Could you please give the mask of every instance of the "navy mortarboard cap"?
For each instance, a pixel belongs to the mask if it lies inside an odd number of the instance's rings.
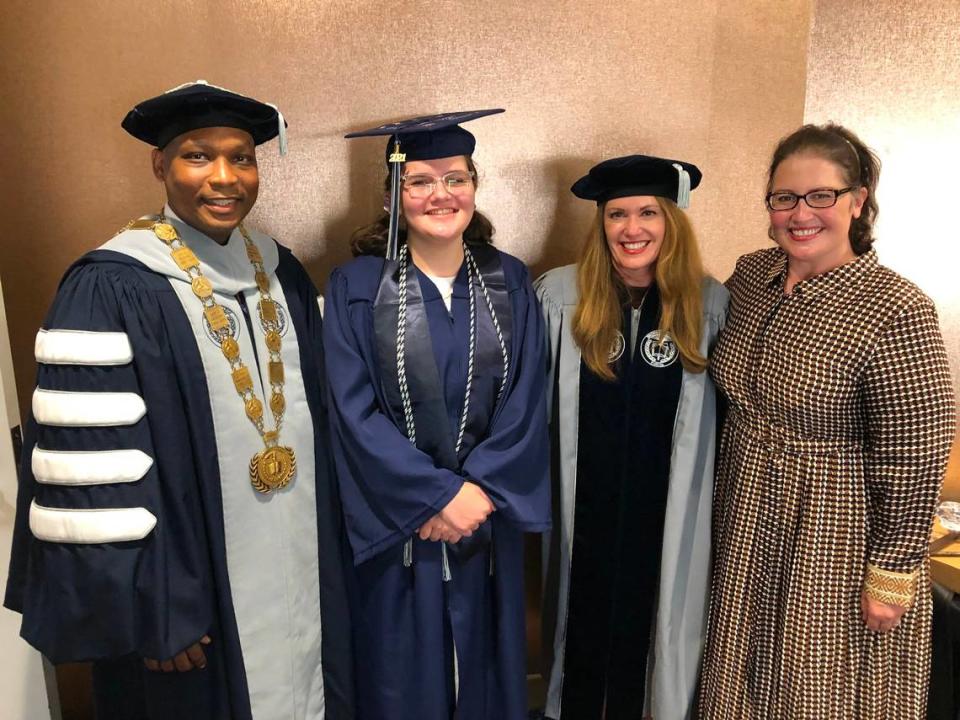
[[[280,136],[280,155],[287,154],[286,123],[277,107],[210,84],[202,79],[170,89],[161,95],[138,103],[126,116],[120,125],[131,135],[158,148],[163,148],[174,138],[188,131],[209,127],[231,127],[247,131],[258,145]]]
[[[393,261],[398,257],[399,197],[401,180],[400,169],[401,164],[408,161],[429,160],[472,154],[476,144],[475,137],[459,125],[478,118],[505,112],[498,108],[422,116],[347,134],[346,138],[389,136],[386,151],[386,161],[391,170],[389,217],[386,258]]]
[[[586,175],[575,182],[570,190],[579,198],[596,201],[598,205],[611,199],[632,196],[657,196],[673,200],[680,208],[688,208],[690,191],[699,185],[703,174],[695,165],[680,161],[644,155],[632,155],[606,160],[596,165]]]
[[[400,152],[406,156],[404,161],[423,160],[430,160],[461,155],[471,155],[475,149],[476,141],[474,136],[468,131],[462,128],[460,124],[483,117],[504,112],[504,109],[485,109],[418,117],[365,130],[349,133],[344,137],[351,138],[374,136],[391,136],[386,149],[386,155],[388,164],[399,140]]]

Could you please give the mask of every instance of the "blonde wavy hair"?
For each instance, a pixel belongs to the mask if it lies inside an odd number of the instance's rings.
[[[665,234],[655,268],[655,279],[660,294],[661,312],[658,329],[661,339],[668,334],[678,348],[682,365],[687,372],[700,373],[707,368],[707,358],[699,353],[702,330],[702,283],[705,276],[694,230],[686,214],[669,199],[656,197],[665,217]],[[616,378],[610,366],[609,354],[621,325],[626,287],[615,268],[604,230],[605,202],[597,208],[596,221],[584,244],[577,266],[578,302],[573,321],[573,336],[588,367],[597,375],[607,380]]]

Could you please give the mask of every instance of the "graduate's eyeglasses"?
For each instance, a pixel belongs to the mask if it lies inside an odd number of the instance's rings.
[[[766,206],[772,211],[790,210],[796,207],[801,199],[809,206],[807,207],[820,209],[832,207],[836,204],[840,196],[856,188],[858,186],[851,186],[839,189],[820,188],[801,195],[792,192],[778,191],[768,193],[765,197]]]
[[[428,197],[433,193],[438,182],[442,183],[450,194],[463,194],[473,187],[474,172],[469,171],[451,171],[438,178],[428,175],[402,175],[403,188],[413,198],[418,199]]]

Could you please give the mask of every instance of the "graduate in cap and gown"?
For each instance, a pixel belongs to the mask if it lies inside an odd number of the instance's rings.
[[[689,163],[637,155],[601,161],[571,187],[575,196],[597,203],[596,220],[576,264],[546,272],[536,283],[548,331],[555,512],[553,531],[545,539],[544,639],[549,687],[545,716],[554,720],[683,720],[691,716],[702,647],[709,578],[711,497],[716,424],[716,393],[706,370],[709,355],[725,317],[727,293],[719,283],[704,274],[693,229],[684,211],[702,173]]]
[[[357,593],[353,601],[359,717],[370,720],[520,720],[526,717],[526,662],[523,575],[523,532],[541,532],[549,526],[548,438],[546,428],[543,321],[524,264],[491,246],[492,224],[475,209],[476,171],[472,158],[476,139],[457,124],[498,111],[480,111],[417,119],[353,135],[390,135],[387,151],[394,191],[386,197],[392,211],[353,234],[354,260],[333,271],[327,291],[324,334],[335,453],[347,532],[356,565]]]
[[[198,80],[136,105],[121,124],[131,135],[153,146],[153,172],[165,187],[167,203],[158,214],[141,217],[68,269],[35,344],[38,376],[24,447],[6,606],[23,614],[21,635],[55,663],[93,660],[97,716],[117,720],[129,718],[334,720],[354,718],[352,663],[345,569],[349,567],[329,449],[320,319],[315,288],[290,250],[242,223],[258,196],[256,146],[280,135],[285,150],[285,121],[274,107]]]

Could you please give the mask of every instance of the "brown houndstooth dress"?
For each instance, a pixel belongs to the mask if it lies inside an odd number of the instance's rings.
[[[721,444],[715,495],[715,552],[710,615],[700,691],[700,717],[709,720],[918,720],[924,717],[929,669],[931,610],[926,550],[935,505],[955,427],[951,378],[933,304],[919,289],[879,263],[873,250],[832,271],[797,284],[789,297],[783,294],[787,255],[774,247],[742,257],[727,284],[731,293],[729,318],[713,355],[711,371],[730,403]],[[878,634],[866,629],[861,617],[860,600],[867,561],[889,571],[908,572],[922,567],[915,603],[892,633]]]

